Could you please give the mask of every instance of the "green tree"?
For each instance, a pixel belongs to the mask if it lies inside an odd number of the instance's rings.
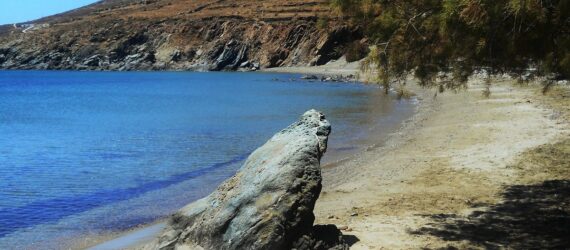
[[[419,79],[421,85],[452,89],[463,87],[469,76],[478,68],[484,68],[490,73],[506,73],[521,74],[529,69],[534,69],[532,73],[556,79],[567,79],[570,75],[570,1],[566,0],[331,0],[331,4],[350,22],[363,27],[374,46],[363,66],[364,70],[375,69],[382,84],[388,87],[396,81],[402,81],[411,71]]]

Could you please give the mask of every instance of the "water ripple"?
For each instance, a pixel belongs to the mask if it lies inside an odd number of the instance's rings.
[[[97,207],[115,202],[131,199],[151,191],[160,189],[201,176],[219,168],[239,163],[244,160],[250,154],[248,153],[236,157],[228,161],[215,164],[206,168],[175,175],[163,180],[149,182],[139,186],[121,189],[107,190],[86,195],[71,197],[65,197],[33,202],[27,205],[19,207],[0,209],[0,238],[8,234],[19,229],[36,225],[40,223],[46,223],[56,221],[71,215],[83,212]]]

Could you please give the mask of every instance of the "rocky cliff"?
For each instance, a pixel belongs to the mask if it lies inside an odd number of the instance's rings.
[[[248,0],[107,0],[73,11],[23,24],[0,26],[0,69],[59,69],[114,70],[249,70],[270,67],[300,65],[320,65],[343,55],[347,46],[363,39],[359,28],[341,25],[333,17],[326,0],[296,0],[286,1],[268,0],[264,1]]]
[[[161,237],[147,248],[152,249],[300,249],[347,249],[340,232],[334,225],[326,226],[313,226],[314,219],[313,210],[321,190],[321,177],[320,160],[326,150],[328,137],[331,127],[322,113],[312,110],[305,113],[300,120],[277,134],[264,145],[251,154],[237,174],[219,186],[217,190],[207,197],[189,205],[173,216]]]

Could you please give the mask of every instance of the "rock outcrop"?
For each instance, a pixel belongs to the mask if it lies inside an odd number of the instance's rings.
[[[272,137],[267,143],[251,154],[237,174],[219,186],[217,190],[210,195],[185,207],[172,217],[166,229],[153,248],[166,249],[270,249],[274,250],[285,249],[346,249],[339,230],[332,226],[313,226],[314,218],[313,210],[321,190],[321,177],[320,160],[327,148],[327,141],[331,128],[323,114],[311,109],[303,115],[300,120]]]

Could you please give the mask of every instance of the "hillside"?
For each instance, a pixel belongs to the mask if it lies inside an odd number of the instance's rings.
[[[270,67],[315,64],[323,64],[342,55],[347,44],[362,39],[361,32],[356,28],[338,25],[326,0],[259,1],[253,0],[226,1],[222,0],[105,0],[79,9],[22,24],[0,26],[0,69],[76,69],[99,70],[247,70]],[[319,18],[325,16],[331,21],[317,28]]]

